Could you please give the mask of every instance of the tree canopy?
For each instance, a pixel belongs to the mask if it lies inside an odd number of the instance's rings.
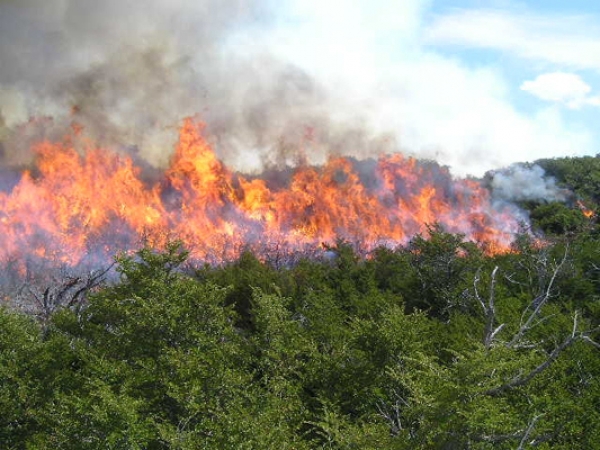
[[[377,250],[367,259],[360,258],[344,243],[329,249],[327,259],[302,261],[289,267],[274,267],[247,254],[226,267],[195,266],[186,262],[187,254],[178,242],[159,252],[148,248],[118,259],[119,280],[91,293],[84,308],[59,307],[42,323],[17,312],[0,309],[0,384],[0,439],[6,448],[181,448],[381,448],[400,449],[431,448],[518,448],[589,449],[600,441],[600,367],[598,242],[583,234],[540,247],[524,235],[514,253],[488,257],[470,243],[435,226],[403,248]]]

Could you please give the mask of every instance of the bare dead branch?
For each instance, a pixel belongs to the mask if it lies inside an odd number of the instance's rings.
[[[525,310],[522,317],[520,328],[507,345],[509,347],[514,347],[534,325],[534,321],[538,316],[542,308],[548,301],[551,297],[554,284],[566,261],[568,256],[568,245],[560,262],[556,265],[546,286],[542,293],[535,298]],[[530,307],[533,307],[533,311],[528,315],[523,324],[523,319]]]
[[[504,278],[512,284],[514,284],[522,287],[526,287],[528,285],[515,279],[514,278],[515,274],[513,273],[511,274],[506,274],[505,273]]]
[[[393,404],[388,404],[382,401],[375,405],[380,416],[386,420],[390,427],[390,433],[394,436],[398,435],[403,428],[402,419],[402,409],[407,406],[409,406],[408,402],[394,390],[394,394],[395,400]]]
[[[522,437],[522,432],[513,432],[515,433],[497,434],[486,434],[473,436],[469,437],[474,441],[479,442],[485,442],[495,444],[518,439]]]
[[[553,350],[543,362],[537,366],[526,375],[518,375],[508,382],[496,388],[491,389],[484,392],[485,395],[496,396],[502,393],[527,384],[536,376],[550,366],[566,348],[573,344],[576,338],[570,335],[566,340]]]
[[[478,271],[474,280],[474,290],[476,298],[481,306],[486,320],[483,342],[487,351],[490,348],[496,336],[503,328],[505,324],[501,324],[497,327],[495,327],[496,315],[495,301],[496,279],[499,268],[497,265],[493,270],[490,276],[490,284],[487,302],[481,297],[478,287],[480,280],[480,271]]]
[[[519,440],[519,445],[518,449],[524,449],[524,445],[527,444],[534,447],[550,440],[557,436],[559,430],[549,433],[545,433],[532,437],[532,433],[537,423],[545,414],[540,414],[533,417],[529,422],[526,429],[517,431],[512,433],[500,434],[485,434],[472,436],[469,438],[476,442],[484,442],[493,444],[497,444],[505,442]]]
[[[591,339],[589,336],[586,335],[582,337],[582,339],[599,349],[600,349],[600,343],[598,343]]]
[[[524,448],[525,443],[526,445],[528,439],[536,424],[541,417],[543,417],[543,414],[534,417],[529,423],[528,427],[525,432],[517,448],[517,450],[523,450]]]
[[[592,344],[599,348],[600,346],[589,338],[589,335],[600,330],[600,326],[584,332],[578,331],[579,314],[577,312],[574,317],[573,329],[570,335],[558,346],[549,354],[545,360],[525,375],[521,373],[516,376],[506,383],[498,387],[485,391],[483,395],[496,396],[505,392],[527,384],[536,376],[549,367],[559,356],[562,352],[578,340],[583,340]]]
[[[59,308],[75,309],[81,307],[87,294],[106,280],[106,276],[114,266],[114,263],[103,269],[90,272],[86,275],[68,275],[64,271],[60,274],[56,274],[45,280],[28,280],[22,283],[17,292],[17,297],[25,311],[34,314],[44,322]]]
[[[477,300],[481,306],[484,313],[485,315],[486,311],[486,306],[483,300],[480,295],[478,287],[478,285],[480,281],[481,269],[478,269],[478,270],[475,276],[473,284],[474,286],[474,290],[475,296]]]

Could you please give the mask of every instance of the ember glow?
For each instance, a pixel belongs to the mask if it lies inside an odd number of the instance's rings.
[[[397,154],[381,156],[377,161],[361,162],[341,157],[331,158],[322,167],[302,166],[293,170],[286,182],[271,180],[267,177],[248,177],[235,173],[219,160],[203,135],[203,124],[187,118],[180,128],[179,139],[169,167],[158,179],[148,183],[131,158],[88,144],[85,152],[78,152],[69,137],[58,143],[43,142],[35,145],[36,160],[34,169],[23,172],[15,186],[0,194],[0,259],[10,261],[33,257],[76,265],[91,254],[108,256],[117,251],[135,249],[142,240],[159,245],[174,237],[183,241],[195,259],[218,263],[235,259],[243,249],[251,249],[261,256],[274,247],[299,252],[335,243],[339,238],[352,243],[365,252],[381,245],[394,246],[407,243],[414,234],[425,232],[428,224],[440,223],[447,231],[461,233],[468,239],[478,242],[490,253],[506,251],[519,227],[518,211],[512,206],[494,206],[487,190],[474,180],[454,180],[446,169],[432,163],[425,163]]]

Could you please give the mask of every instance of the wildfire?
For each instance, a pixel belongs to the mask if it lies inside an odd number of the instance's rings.
[[[344,158],[332,158],[322,167],[303,166],[296,169],[287,184],[266,179],[246,177],[235,173],[222,163],[202,135],[202,125],[187,118],[181,127],[179,139],[171,164],[161,179],[149,184],[141,179],[141,171],[131,159],[94,146],[82,153],[76,151],[69,139],[62,143],[43,142],[34,147],[37,157],[35,170],[23,173],[18,183],[9,191],[0,193],[0,258],[5,261],[29,255],[77,264],[88,254],[106,254],[135,247],[143,237],[159,244],[171,235],[185,241],[195,258],[217,263],[236,258],[242,249],[249,248],[259,253],[276,244],[293,251],[333,244],[338,238],[353,242],[366,252],[378,245],[401,245],[435,221],[451,232],[458,232],[496,252],[507,250],[518,227],[517,217],[509,210],[493,206],[488,191],[472,180],[454,180],[446,169],[399,155],[383,156],[371,165]]]
[[[595,215],[594,211],[586,207],[584,203],[578,199],[577,204],[577,205],[581,211],[584,216],[589,219],[593,218]]]

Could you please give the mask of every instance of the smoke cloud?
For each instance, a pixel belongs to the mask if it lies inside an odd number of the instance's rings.
[[[546,177],[544,169],[536,164],[530,167],[522,165],[514,165],[510,167],[490,174],[491,179],[490,184],[493,194],[496,199],[508,201],[566,201],[569,191],[559,188],[556,184],[556,180],[552,177]]]
[[[513,106],[510,81],[494,66],[473,67],[445,54],[428,40],[433,4],[430,0],[361,0],[356,2],[305,0],[102,0],[0,0],[0,165],[8,167],[27,165],[31,160],[30,145],[41,138],[61,139],[73,123],[84,126],[85,135],[103,146],[130,153],[157,168],[168,163],[182,118],[195,114],[207,124],[207,135],[221,160],[236,169],[247,172],[304,161],[319,164],[332,154],[365,158],[400,150],[413,156],[432,159],[451,167],[453,175],[479,174],[518,161],[591,151],[594,136],[584,128],[572,126],[557,109],[542,109],[530,115]]]
[[[178,125],[184,117],[197,114],[206,124],[219,156],[239,170],[263,169],[265,165],[292,164],[297,160],[299,152],[313,162],[320,162],[329,152],[359,155],[370,154],[375,146],[381,151],[395,142],[368,131],[360,117],[344,113],[332,96],[303,70],[273,55],[257,36],[274,20],[272,4],[257,0],[151,0],[143,2],[116,0],[0,0],[0,124],[4,165],[23,165],[30,161],[30,144],[41,138],[59,139],[73,122],[83,126],[87,135],[101,144],[123,151],[132,151],[154,166],[166,165],[172,151]],[[24,126],[30,116],[37,118]]]

